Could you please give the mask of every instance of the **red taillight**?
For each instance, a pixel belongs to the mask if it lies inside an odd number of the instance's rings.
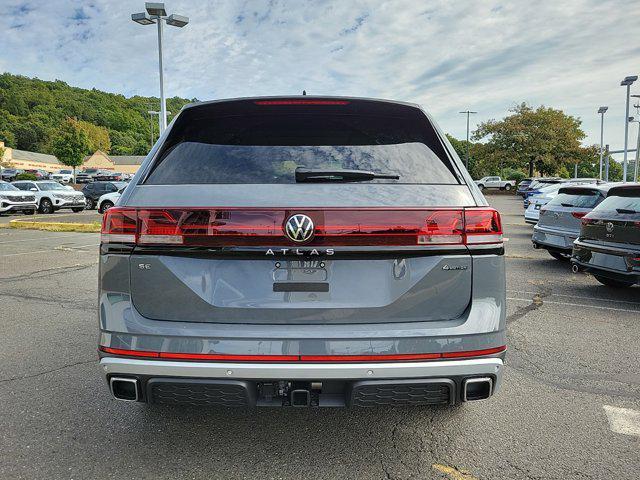
[[[395,246],[430,245],[493,244],[502,242],[501,218],[496,210],[487,208],[451,209],[341,209],[215,208],[160,208],[138,209],[115,207],[106,211],[103,221],[102,238],[103,243],[134,243],[142,245],[176,245],[213,247],[236,246],[290,246],[294,243],[285,236],[284,224],[292,214],[303,213],[309,216],[314,223],[314,236],[305,246]]]
[[[493,209],[465,209],[465,231],[467,244],[477,244],[498,243],[503,242],[501,221],[499,213]]]
[[[227,354],[213,353],[209,354],[199,353],[159,352],[122,349],[100,346],[99,350],[105,353],[123,356],[152,358],[176,360],[190,360],[232,362],[300,362],[323,363],[329,362],[338,363],[355,362],[353,363],[374,362],[423,361],[461,358],[479,357],[498,354],[506,351],[507,347],[503,346],[479,350],[471,350],[437,353],[384,354],[366,354],[346,355],[342,354],[332,355],[291,355],[267,354],[263,355],[255,354]]]
[[[255,101],[254,104],[259,105],[265,106],[270,105],[347,105],[351,102],[340,100],[317,100],[311,99],[307,100],[303,99],[290,99],[286,100],[263,100]]]
[[[574,218],[581,219],[589,212],[572,212],[571,214]]]

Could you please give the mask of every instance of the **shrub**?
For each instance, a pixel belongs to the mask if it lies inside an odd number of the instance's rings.
[[[37,178],[34,174],[28,173],[20,173],[22,174],[18,174],[15,179],[18,180],[29,180],[33,181],[37,180]]]

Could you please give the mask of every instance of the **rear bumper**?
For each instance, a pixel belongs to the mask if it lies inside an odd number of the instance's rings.
[[[581,241],[576,241],[574,247],[571,262],[579,267],[580,269],[589,273],[593,273],[618,280],[640,283],[640,271],[637,267],[633,268],[627,265],[626,258],[632,257],[633,258],[640,256],[640,251],[628,249],[609,247],[601,245],[594,245]]]
[[[465,386],[481,379],[491,384],[485,398],[497,392],[501,385],[503,373],[503,359],[497,357],[428,362],[416,362],[299,364],[287,363],[238,363],[184,362],[105,357],[100,360],[100,368],[111,386],[113,378],[135,381],[138,391],[135,400],[153,403],[231,406],[290,406],[295,400],[290,391],[307,391],[310,399],[306,406],[339,406],[453,404],[467,400]],[[265,386],[271,387],[280,384],[281,395],[264,397]]]
[[[553,251],[560,251],[564,253],[571,253],[573,247],[573,243],[579,235],[579,232],[571,232],[541,227],[538,223],[534,228],[532,239],[533,244],[545,249]]]

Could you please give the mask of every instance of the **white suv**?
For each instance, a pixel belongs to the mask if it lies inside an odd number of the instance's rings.
[[[79,212],[85,209],[86,201],[83,193],[70,189],[55,181],[17,181],[12,184],[20,190],[33,192],[38,205],[38,209],[40,213],[48,214],[63,208],[68,208],[75,212]]]

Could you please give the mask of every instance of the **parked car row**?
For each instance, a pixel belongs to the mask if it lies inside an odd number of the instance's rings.
[[[69,186],[57,182],[53,180],[36,181],[26,180],[18,180],[10,183],[0,180],[0,213],[17,213],[32,214],[36,211],[45,214],[49,214],[61,209],[70,209],[74,212],[79,212],[85,209],[97,209],[102,213],[114,205],[127,184],[127,182],[96,181],[85,185],[82,191],[78,191]]]
[[[592,274],[602,284],[614,287],[627,287],[640,283],[640,183],[608,183],[596,182],[589,184],[576,184],[564,183],[546,203],[532,203],[525,213],[525,222],[535,224],[532,236],[533,247],[547,250],[551,256],[558,260],[571,260],[573,272],[584,270]],[[531,211],[538,211],[537,223]]]
[[[53,173],[38,169],[28,169],[4,168],[1,174],[1,180],[8,182],[16,181],[19,174],[31,174],[35,176],[37,180],[54,180],[60,183],[68,184],[73,182],[73,169],[61,169],[57,172]],[[76,172],[76,183],[88,183],[96,181],[128,181],[132,178],[131,174],[106,170],[94,169],[88,169]]]

